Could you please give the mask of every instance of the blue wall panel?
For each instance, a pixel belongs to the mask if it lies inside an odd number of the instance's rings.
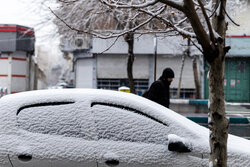
[[[228,53],[227,56],[242,57],[250,57],[250,38],[249,36],[245,37],[241,36],[243,37],[227,37],[226,40],[226,46],[231,46],[231,48]]]

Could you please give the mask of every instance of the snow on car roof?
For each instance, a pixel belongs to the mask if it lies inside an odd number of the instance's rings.
[[[194,132],[190,134],[192,136],[198,132],[199,137],[203,136],[206,138],[208,137],[208,133],[207,129],[189,120],[175,112],[160,105],[147,99],[134,94],[108,90],[92,89],[51,89],[49,90],[41,90],[24,92],[6,96],[1,99],[0,102],[4,103],[4,102],[8,104],[8,106],[16,106],[16,110],[24,106],[31,105],[35,103],[37,104],[41,103],[52,102],[56,101],[57,102],[85,101],[90,105],[97,102],[109,104],[113,104],[117,105],[117,104],[135,109],[144,112],[144,113],[164,122],[167,124],[174,124],[172,125],[178,124],[183,125],[181,130],[188,128],[189,130]],[[178,131],[179,127],[171,127],[176,128],[176,132]],[[165,118],[168,117],[167,121]],[[177,134],[182,134],[181,132]]]
[[[158,104],[149,100],[134,94],[108,90],[92,89],[51,89],[49,90],[41,90],[24,92],[20,93],[4,96],[0,101],[5,101],[10,106],[16,106],[17,109],[27,105],[43,103],[50,102],[65,102],[84,101],[88,101],[90,104],[98,102],[110,104],[119,104],[142,111],[146,114],[150,115],[155,118],[160,120],[165,121],[163,118],[167,116],[169,119],[167,124],[173,122],[180,122],[186,126],[184,127],[192,127],[194,130],[194,132],[199,131],[201,127],[204,132],[204,128],[173,111]],[[153,108],[156,110],[151,110]]]

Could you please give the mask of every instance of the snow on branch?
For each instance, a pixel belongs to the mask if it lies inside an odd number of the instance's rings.
[[[146,1],[145,3],[139,4],[135,4],[129,3],[131,4],[126,3],[122,3],[118,0],[119,1],[113,0],[108,0],[110,1],[104,0],[98,0],[102,3],[110,7],[121,8],[142,8],[150,6],[155,4],[159,2],[158,0]]]
[[[50,8],[49,9],[54,15],[70,29],[79,33],[83,33],[87,34],[92,35],[98,38],[105,39],[111,38],[118,37],[122,36],[130,32],[133,32],[147,24],[151,22],[151,20],[156,16],[154,15],[160,14],[163,10],[164,12],[164,7],[162,7],[162,9],[157,12],[157,13],[146,20],[140,24],[132,28],[125,31],[116,32],[112,30],[111,32],[101,30],[101,33],[100,30],[86,31],[78,29],[74,27],[69,24],[64,20],[61,18]]]
[[[212,44],[215,44],[215,39],[212,26],[208,16],[205,10],[204,6],[201,1],[202,0],[198,0],[198,2],[200,6],[206,22],[207,24],[210,36],[210,40],[214,43]]]
[[[171,28],[175,31],[179,33],[181,35],[186,38],[187,37],[195,38],[196,36],[195,34],[187,31],[183,29],[178,27],[178,25],[184,21],[185,20],[187,19],[180,20],[182,21],[180,22],[175,25],[173,23],[166,19],[160,16],[159,14],[153,13],[152,12],[140,9],[139,11],[141,11],[158,19],[164,22],[167,26]]]
[[[75,3],[76,2],[80,0],[57,0],[60,2],[67,4]]]
[[[181,11],[185,10],[184,9],[184,5],[182,0],[154,0],[148,1],[146,0],[146,3],[144,0],[144,3],[133,4],[132,2],[128,3],[123,3],[118,0],[98,0],[102,3],[110,7],[115,8],[143,8],[148,7],[160,2],[164,4],[168,5]]]
[[[184,5],[183,0],[159,0],[161,3],[165,4],[174,8],[181,11],[184,11]]]

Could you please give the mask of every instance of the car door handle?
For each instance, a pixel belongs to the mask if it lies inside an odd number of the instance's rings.
[[[106,160],[105,162],[108,166],[113,167],[117,166],[118,164],[119,166],[119,161],[115,159],[108,159],[110,160]]]
[[[31,160],[32,160],[32,155],[26,154],[21,154],[17,156],[19,157],[18,158],[20,161],[27,162]]]

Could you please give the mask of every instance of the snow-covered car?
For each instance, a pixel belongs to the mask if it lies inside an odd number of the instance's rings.
[[[20,93],[6,96],[0,99],[0,166],[3,167],[164,167],[169,166],[188,167],[186,166],[194,167],[209,166],[209,130],[164,107],[142,97],[128,93],[104,90],[82,89],[57,89],[55,90],[45,90]],[[228,166],[237,167],[250,167],[250,141],[233,135],[229,135],[228,144]]]

